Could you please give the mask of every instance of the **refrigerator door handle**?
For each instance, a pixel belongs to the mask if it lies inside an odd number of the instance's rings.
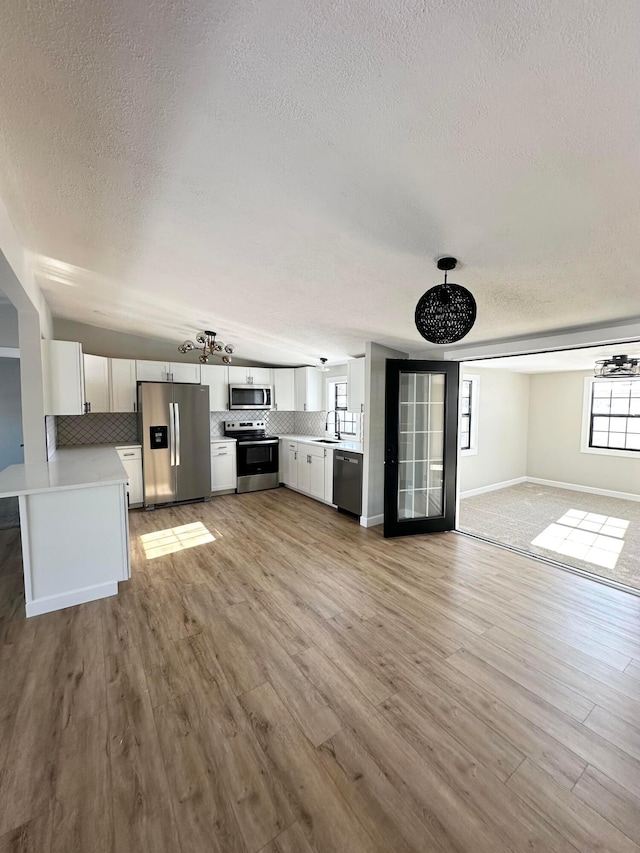
[[[178,403],[173,403],[174,411],[175,433],[175,465],[180,466],[180,412]]]
[[[169,404],[169,431],[170,435],[169,439],[170,459],[170,466],[175,467],[175,440],[174,417],[174,405],[171,401]]]

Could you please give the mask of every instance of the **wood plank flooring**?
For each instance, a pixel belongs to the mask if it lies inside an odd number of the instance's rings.
[[[132,578],[116,597],[28,620],[24,617],[19,532],[0,530],[0,853],[311,853],[428,852],[439,853],[640,852],[640,599],[454,533],[387,541],[324,506],[285,489],[217,498],[210,503],[131,514]]]

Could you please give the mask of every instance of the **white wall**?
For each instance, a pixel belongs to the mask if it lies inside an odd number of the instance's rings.
[[[184,354],[178,353],[178,345],[184,340],[176,337],[175,342],[125,333],[63,319],[55,318],[53,322],[53,339],[80,342],[84,353],[103,356],[147,360],[154,360],[192,363],[197,360],[197,353]],[[240,366],[248,364],[259,364],[254,361],[248,361],[242,358],[242,353],[238,351],[233,357],[233,363]]]
[[[0,348],[18,348],[19,344],[18,327],[18,316],[15,307],[9,303],[0,303]]]
[[[462,455],[459,460],[459,486],[462,493],[490,485],[525,477],[527,464],[527,444],[529,409],[530,375],[490,369],[483,370],[472,364],[462,366],[462,378],[467,374],[479,375],[479,404],[477,450],[477,455]]]
[[[22,423],[20,377],[20,360],[13,358],[0,358],[0,471],[12,464],[23,463],[22,434]]]
[[[406,358],[408,354],[369,341],[366,345],[365,380],[365,400],[364,455],[365,465],[363,473],[363,501],[362,516],[371,523],[381,523],[384,510],[384,452],[385,430],[385,389],[386,359]]]
[[[565,372],[532,375],[530,389],[529,445],[527,460],[527,476],[619,492],[640,494],[640,454],[633,458],[580,452],[584,381],[585,376],[592,376],[591,372]]]
[[[0,199],[0,288],[7,296],[18,312],[19,344],[21,351],[20,367],[24,453],[26,463],[44,462],[47,458],[45,427],[42,361],[40,353],[41,339],[52,337],[52,317],[44,296],[34,276],[29,254],[25,251],[11,222],[4,204]]]

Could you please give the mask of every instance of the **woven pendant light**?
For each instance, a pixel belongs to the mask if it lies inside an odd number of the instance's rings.
[[[457,284],[447,282],[447,272],[456,268],[457,259],[452,257],[442,257],[437,262],[438,269],[445,271],[444,283],[436,286],[425,292],[418,302],[415,311],[415,324],[422,337],[433,344],[448,344],[453,343],[465,337],[474,325],[477,314],[476,302],[472,294],[465,288]]]

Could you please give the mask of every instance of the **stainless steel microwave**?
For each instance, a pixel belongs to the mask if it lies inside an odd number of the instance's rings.
[[[271,385],[235,384],[229,384],[229,410],[268,410],[272,409],[273,392]]]

